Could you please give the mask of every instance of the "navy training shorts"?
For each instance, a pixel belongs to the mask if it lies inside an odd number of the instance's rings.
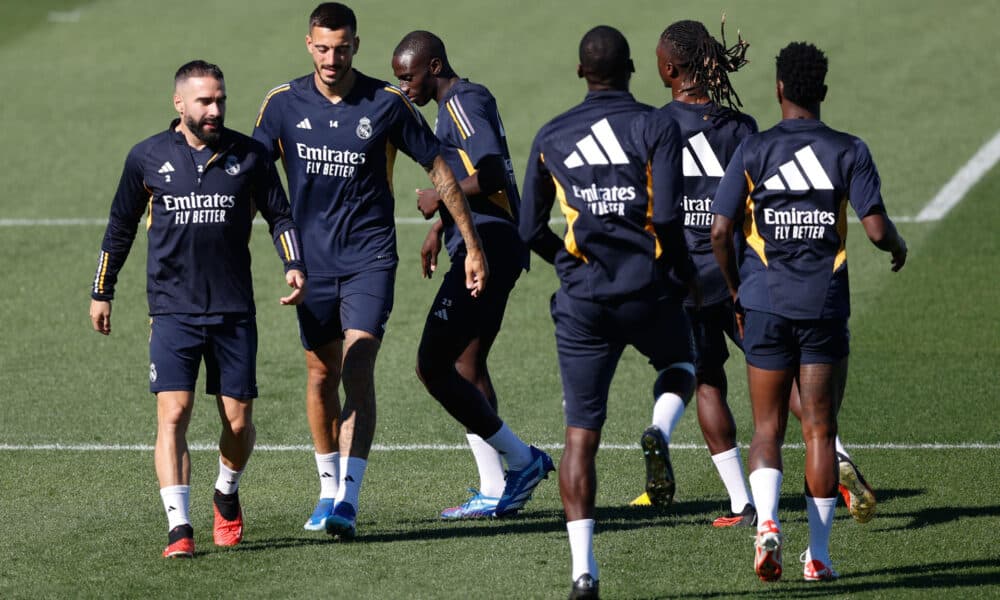
[[[514,227],[479,227],[479,231],[489,268],[489,279],[483,293],[479,297],[473,298],[465,284],[464,253],[454,257],[428,313],[420,346],[422,352],[431,353],[444,360],[454,362],[474,338],[493,340],[499,331],[510,294],[523,269],[523,243]]]
[[[631,345],[648,358],[651,364],[658,372],[675,363],[692,363],[695,351],[689,321],[680,301],[653,297],[637,297],[611,302],[593,302],[569,296],[560,288],[552,298],[551,313],[554,321],[560,371],[562,380],[565,420],[567,426],[599,430],[606,419],[608,394],[612,378],[625,346]]]
[[[243,400],[256,398],[258,393],[256,382],[256,359],[258,340],[255,318],[250,315],[228,315],[207,319],[184,315],[154,315],[151,320],[149,380],[151,392],[180,391],[194,392],[200,364],[204,358],[206,378],[205,393],[213,395],[222,395]]]
[[[692,328],[696,349],[695,367],[698,372],[722,368],[730,355],[726,341],[726,337],[732,340],[737,346],[742,347],[742,341],[739,337],[732,300],[728,299],[725,301],[696,309],[692,307],[685,307]]]
[[[367,332],[381,340],[394,302],[394,287],[396,268],[371,270],[340,277],[310,277],[308,289],[304,300],[297,308],[300,337],[303,347],[307,350],[315,350],[335,340],[344,339],[344,330],[353,329]]]
[[[785,370],[808,364],[834,364],[848,356],[850,335],[846,318],[803,320],[796,320],[761,311],[747,310],[744,325],[743,347],[747,362],[752,366],[767,370]]]

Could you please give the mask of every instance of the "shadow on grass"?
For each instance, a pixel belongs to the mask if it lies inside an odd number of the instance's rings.
[[[898,567],[843,574],[839,580],[827,583],[807,583],[800,578],[797,571],[786,573],[787,580],[771,584],[759,583],[751,590],[740,592],[731,590],[721,591],[708,591],[684,594],[671,594],[671,597],[686,598],[757,597],[766,592],[770,596],[793,598],[808,598],[833,595],[847,595],[856,593],[891,592],[900,592],[904,590],[932,590],[936,588],[947,590],[985,586],[1000,586],[1000,559],[989,559],[904,565]],[[871,578],[880,579],[874,582]]]

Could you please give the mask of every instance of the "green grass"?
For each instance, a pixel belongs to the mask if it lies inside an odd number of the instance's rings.
[[[595,544],[605,598],[816,597],[997,597],[1000,593],[1000,506],[996,498],[1000,435],[994,412],[1000,360],[997,267],[1000,262],[1000,170],[994,169],[943,222],[900,224],[912,252],[901,274],[852,225],[849,244],[853,299],[851,373],[840,432],[880,496],[878,518],[861,527],[839,508],[831,549],[842,579],[830,585],[806,585],[798,579],[795,558],[808,539],[801,494],[802,450],[788,448],[781,514],[788,540],[786,581],[764,586],[752,575],[750,531],[713,530],[708,524],[727,504],[692,414],[675,432],[678,500],[666,515],[625,506],[641,489],[642,463],[638,450],[605,449],[599,456],[598,531]],[[192,511],[200,557],[188,562],[161,560],[165,526],[149,451],[53,451],[0,449],[0,597],[281,597],[548,598],[566,596],[570,558],[556,482],[544,482],[521,517],[497,522],[441,523],[434,516],[477,480],[466,450],[374,451],[362,493],[358,543],[337,545],[300,529],[317,493],[309,451],[258,451],[241,487],[248,520],[246,542],[232,550],[215,549],[209,536],[215,453],[195,451]],[[773,57],[788,40],[808,39],[828,51],[831,61],[825,121],[868,140],[879,166],[891,215],[913,216],[1000,125],[993,101],[1000,93],[997,7],[990,0],[797,3],[792,1],[576,3],[394,3],[383,0],[356,4],[363,46],[355,64],[366,73],[387,77],[390,48],[410,29],[429,28],[444,37],[458,73],[488,84],[499,100],[518,175],[537,127],[584,96],[575,72],[578,37],[598,22],[618,26],[631,41],[637,67],[632,89],[640,100],[661,105],[667,97],[655,74],[653,49],[661,29],[677,18],[698,18],[713,26],[725,8],[732,37],[739,26],[751,44],[751,66],[733,77],[747,109],[766,128],[779,118],[773,95]],[[171,117],[170,76],[179,64],[197,56],[220,63],[227,75],[230,127],[248,131],[264,92],[309,70],[303,24],[315,2],[82,2],[39,0],[0,5],[0,73],[5,83],[0,119],[0,206],[4,219],[103,218],[130,145],[166,126]],[[110,339],[89,331],[87,291],[103,229],[101,225],[1,227],[0,444],[152,444],[155,428],[154,403],[147,389],[143,235],[121,275]],[[514,291],[491,363],[505,419],[527,440],[550,447],[558,461],[562,437],[561,395],[547,303],[557,281],[549,268],[538,260]],[[401,225],[397,301],[378,364],[379,418],[376,442],[382,446],[463,443],[463,432],[420,387],[413,373],[416,345],[437,280],[421,281],[417,258],[424,226]],[[303,399],[304,370],[293,311],[276,304],[284,283],[263,227],[252,239],[260,330],[258,429],[262,446],[309,445]],[[638,353],[627,351],[612,389],[605,443],[632,445],[649,419],[651,370]],[[750,438],[750,414],[739,356],[729,362],[731,402],[743,444]],[[427,178],[402,156],[396,170],[397,216],[416,216],[410,191]],[[212,400],[200,396],[188,440],[210,446],[219,430]],[[50,22],[49,11],[79,14],[79,22]],[[890,449],[937,442],[963,448]]]

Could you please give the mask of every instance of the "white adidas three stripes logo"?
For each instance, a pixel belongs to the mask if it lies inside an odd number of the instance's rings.
[[[713,177],[723,177],[724,169],[703,131],[688,140],[688,147],[683,148],[682,153],[683,176],[694,177],[708,176]]]
[[[629,164],[629,160],[616,137],[606,117],[590,127],[592,133],[575,143],[577,150],[573,151],[564,161],[566,168],[573,169],[585,165]]]
[[[765,189],[775,191],[789,190],[796,191],[803,191],[811,189],[824,190],[833,190],[834,186],[810,146],[807,146],[795,152],[795,159],[782,164],[779,168],[780,175],[776,174],[765,181],[763,185]]]

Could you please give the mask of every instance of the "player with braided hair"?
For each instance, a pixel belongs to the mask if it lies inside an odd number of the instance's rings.
[[[782,49],[777,59],[777,95],[783,120],[765,132],[746,137],[732,157],[717,190],[712,209],[711,243],[737,312],[737,325],[742,333],[754,425],[749,455],[750,483],[759,516],[755,546],[755,571],[764,582],[781,578],[783,539],[777,511],[782,479],[781,449],[785,434],[791,389],[798,387],[801,405],[802,436],[805,443],[805,496],[810,540],[802,558],[805,581],[824,581],[837,578],[828,550],[839,483],[835,439],[849,351],[848,319],[850,312],[846,247],[848,201],[875,247],[891,254],[892,271],[898,271],[906,262],[907,246],[888,217],[880,190],[880,178],[866,143],[853,135],[833,130],[820,121],[820,106],[828,91],[824,82],[828,63],[825,54],[809,43],[793,43]],[[737,260],[734,237],[737,226],[745,249]]]
[[[737,44],[729,48],[715,39],[699,21],[683,20],[671,24],[661,35],[656,51],[661,79],[671,91],[673,100],[661,109],[678,123],[681,131],[683,174],[683,194],[679,201],[683,208],[685,238],[699,274],[702,297],[700,306],[692,296],[686,299],[685,308],[691,321],[697,350],[696,369],[697,385],[696,392],[699,422],[710,453],[730,498],[730,512],[712,522],[717,527],[754,524],[756,513],[745,480],[736,435],[735,422],[726,400],[727,382],[724,365],[729,356],[725,339],[727,335],[738,345],[733,306],[724,280],[712,253],[710,231],[712,220],[710,207],[725,166],[742,140],[758,130],[755,119],[738,111],[739,99],[728,77],[747,63],[746,54],[749,44],[740,37]],[[666,506],[672,501],[675,484],[668,456],[670,437],[685,409],[684,404],[668,398],[657,398],[654,405],[652,423],[642,435],[641,443],[646,460],[646,493],[635,499],[632,504]]]

